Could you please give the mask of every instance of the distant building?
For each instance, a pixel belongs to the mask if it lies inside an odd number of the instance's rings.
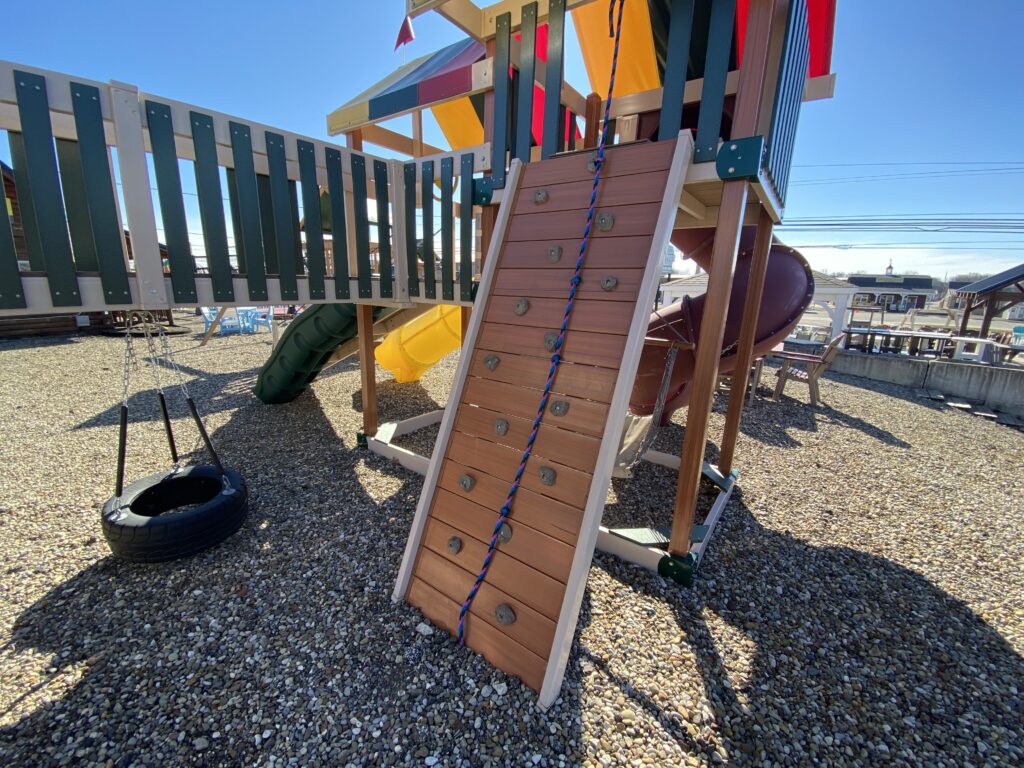
[[[859,289],[853,299],[853,307],[876,307],[891,311],[905,312],[912,309],[923,308],[934,295],[934,284],[931,276],[917,275],[895,275],[891,262],[883,274],[851,274],[845,279]]]

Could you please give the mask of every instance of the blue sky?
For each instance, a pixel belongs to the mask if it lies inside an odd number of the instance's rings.
[[[1020,32],[1024,27],[1024,3],[1020,0],[839,0],[833,68],[839,75],[835,99],[805,104],[800,123],[787,218],[936,214],[1024,216],[1024,146],[1018,137],[1024,122],[1024,69],[1019,62]],[[402,63],[402,54],[391,51],[404,14],[404,0],[273,3],[178,2],[161,4],[116,1],[103,3],[59,2],[12,3],[2,12],[5,32],[0,58],[102,81],[114,79],[136,84],[143,90],[321,138],[326,138],[325,115]],[[1024,235],[941,232],[802,232],[782,229],[780,235],[800,247],[816,269],[881,271],[891,259],[896,270],[914,270],[939,277],[964,271],[996,271],[1024,261]],[[413,58],[460,38],[461,33],[440,17],[430,14],[415,20],[416,39],[407,52]],[[569,51],[567,78],[585,92],[586,80],[578,52]],[[428,141],[442,143],[434,127],[428,126]],[[932,175],[896,178],[909,173]]]

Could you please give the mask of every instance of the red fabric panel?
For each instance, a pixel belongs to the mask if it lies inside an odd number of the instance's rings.
[[[829,74],[831,70],[831,63],[836,7],[836,0],[807,0],[808,8],[809,43],[810,57],[808,77],[815,77]],[[737,60],[741,65],[750,0],[737,0],[736,29],[737,49]]]

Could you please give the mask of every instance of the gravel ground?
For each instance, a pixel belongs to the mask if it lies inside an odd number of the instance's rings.
[[[360,422],[357,367],[339,366],[290,406],[264,407],[249,391],[270,350],[269,336],[220,338],[200,349],[194,334],[172,340],[226,462],[244,472],[251,489],[251,514],[240,532],[223,545],[189,560],[147,567],[112,560],[100,533],[98,509],[111,492],[123,341],[97,335],[0,342],[0,467],[0,765],[707,765],[1020,765],[1024,759],[1024,571],[1022,433],[922,400],[897,387],[831,376],[821,384],[825,405],[812,411],[804,388],[777,403],[760,399],[745,419],[739,445],[740,481],[694,589],[688,591],[611,557],[596,555],[561,698],[546,714],[536,709],[534,694],[439,633],[423,634],[416,610],[391,603],[390,594],[422,481],[417,476],[354,447]],[[613,481],[608,516],[658,522],[672,502],[672,472],[644,466],[634,481]],[[142,421],[130,430],[129,475],[140,476],[166,467],[165,445],[146,378],[131,401]],[[381,411],[390,419],[411,416],[443,403],[455,363],[452,356],[416,385],[381,384]],[[674,423],[658,437],[662,449],[678,449],[682,428]],[[185,444],[195,439],[175,401],[176,422]]]

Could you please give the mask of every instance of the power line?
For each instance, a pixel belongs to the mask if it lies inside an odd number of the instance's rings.
[[[908,162],[870,162],[848,163],[802,164],[793,164],[792,167],[797,168],[858,167],[886,167],[931,166],[970,165],[1015,165],[1024,164],[1024,160],[1016,161],[930,161]]]
[[[963,178],[979,176],[1012,176],[1024,173],[1024,165],[990,169],[966,169],[943,171],[926,171],[902,173],[839,177],[829,177],[809,179],[795,179],[790,182],[790,186],[822,186],[881,181],[892,181],[949,178]]]

